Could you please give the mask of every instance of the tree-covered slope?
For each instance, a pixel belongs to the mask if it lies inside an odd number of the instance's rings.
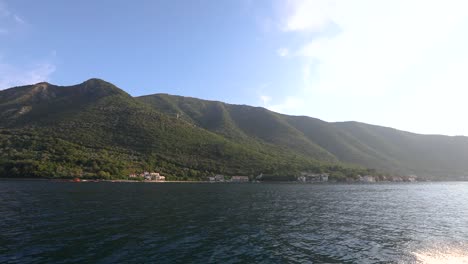
[[[461,136],[452,137],[437,135],[424,135],[416,134],[385,127],[371,125],[355,122],[334,123],[334,126],[359,141],[369,149],[378,151],[381,156],[391,158],[394,165],[386,170],[402,173],[410,173],[422,175],[430,175],[443,178],[456,178],[464,176],[468,176],[468,138]],[[386,164],[380,160],[379,167],[383,168]]]
[[[172,177],[198,178],[214,173],[257,175],[262,172],[276,174],[294,174],[300,171],[318,171],[330,169],[356,174],[361,169],[337,164],[337,160],[330,154],[316,145],[310,143],[302,136],[296,141],[289,142],[280,138],[282,134],[268,134],[260,135],[264,140],[258,140],[252,136],[259,133],[258,129],[248,130],[243,127],[248,125],[245,117],[228,114],[230,110],[224,109],[225,104],[219,104],[206,111],[201,111],[198,117],[194,112],[188,121],[173,115],[166,111],[160,111],[136,99],[109,83],[95,78],[81,84],[67,87],[60,87],[45,83],[8,89],[0,92],[0,175],[9,177],[24,176],[55,176],[59,177],[74,176],[102,177],[123,176],[135,171],[150,170],[159,170]],[[285,123],[275,114],[271,120],[263,123],[261,127],[271,129],[281,123],[281,128],[297,134],[291,126]],[[299,144],[308,144],[310,149]],[[234,124],[230,117],[238,121]],[[203,126],[194,125],[203,122]],[[237,129],[238,124],[245,124]],[[194,106],[194,111],[200,107]]]
[[[359,174],[369,173],[368,168],[392,174],[411,174],[438,179],[452,179],[468,175],[468,139],[464,137],[453,137],[430,135],[420,135],[388,128],[353,122],[330,123],[314,118],[279,114],[260,107],[227,104],[220,102],[163,94],[152,95],[135,98],[110,83],[97,79],[92,79],[78,85],[62,87],[44,83],[7,89],[0,92],[0,177],[123,177],[131,173],[146,170],[159,170],[173,179],[199,179],[215,173],[253,176],[261,173],[281,175],[296,175],[302,171],[321,172],[326,171],[337,177],[355,177]]]
[[[194,98],[178,96],[172,96],[164,94],[158,94],[156,95],[144,96],[137,98],[157,110],[179,118],[199,127],[209,130],[223,136],[240,142],[251,143],[260,143],[272,144],[279,147],[283,150],[290,150],[298,154],[322,161],[337,161],[336,157],[318,145],[306,138],[303,133],[299,131],[290,124],[281,115],[265,109],[258,107],[225,104],[220,102],[202,100]]]
[[[137,98],[159,111],[176,116],[192,124],[206,129],[225,137],[234,138],[241,140],[267,142],[283,148],[287,148],[312,158],[321,157],[326,160],[338,160],[345,163],[351,163],[392,173],[401,174],[414,174],[425,177],[441,179],[452,179],[468,175],[468,138],[415,134],[394,129],[353,122],[329,123],[318,119],[301,116],[291,116],[275,113],[263,108],[240,105],[233,105],[193,98],[163,94],[156,94]]]

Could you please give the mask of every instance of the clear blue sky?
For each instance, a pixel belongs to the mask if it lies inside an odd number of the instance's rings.
[[[0,89],[18,85],[47,81],[61,85],[76,84],[93,77],[102,78],[115,84],[135,96],[156,93],[166,93],[261,106],[286,114],[307,115],[330,121],[354,120],[422,133],[460,134],[468,135],[468,124],[464,120],[464,114],[468,112],[468,81],[466,71],[468,67],[468,4],[462,0],[433,1],[373,0],[342,1],[338,0],[227,0],[223,1],[203,0],[138,0],[134,1],[102,0],[59,1],[0,0]]]

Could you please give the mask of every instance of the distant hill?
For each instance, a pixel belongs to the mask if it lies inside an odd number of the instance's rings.
[[[366,167],[397,174],[409,175],[413,174],[430,178],[441,179],[453,179],[468,175],[468,137],[454,137],[435,135],[421,135],[384,127],[355,122],[344,122],[330,123],[314,118],[303,116],[290,116],[276,113],[260,107],[254,107],[243,105],[232,105],[214,101],[201,100],[194,98],[161,94],[156,94],[137,98],[159,111],[173,116],[178,115],[188,122],[228,138],[246,141],[262,141],[293,150],[313,158],[320,157],[326,160],[357,164]]]
[[[261,173],[282,176],[294,176],[303,171],[330,173],[332,179],[343,180],[365,174],[397,174],[406,175],[411,174],[438,179],[454,179],[468,174],[468,139],[464,137],[430,136],[414,134],[393,129],[353,122],[328,123],[315,118],[283,115],[258,107],[235,105],[186,97],[158,94],[135,98],[111,84],[100,79],[92,79],[77,85],[64,87],[45,83],[11,88],[0,92],[0,177],[65,177],[122,178],[131,173],[152,170],[160,171],[171,179],[199,179],[218,173],[229,175],[247,175],[253,177]]]

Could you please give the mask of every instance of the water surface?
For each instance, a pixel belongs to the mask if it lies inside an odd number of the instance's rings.
[[[146,262],[169,263],[237,263],[241,262],[290,263],[440,263],[452,262],[467,263],[468,241],[468,183],[432,183],[353,185],[251,184],[103,183],[75,183],[40,181],[0,181],[0,263],[48,262],[67,263],[139,263]]]

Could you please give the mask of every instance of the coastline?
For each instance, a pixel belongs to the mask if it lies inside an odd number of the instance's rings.
[[[347,181],[339,182],[332,181],[324,182],[310,182],[288,181],[261,181],[239,182],[231,182],[227,181],[223,182],[199,181],[176,181],[172,180],[168,181],[142,181],[122,179],[111,180],[103,179],[98,179],[94,180],[90,179],[82,179],[78,180],[66,178],[66,179],[37,178],[36,178],[0,178],[0,181],[39,181],[46,182],[44,181],[57,182],[80,183],[97,183],[101,182],[112,183],[149,183],[153,184],[174,183],[202,184],[256,184],[260,183],[281,184],[295,184],[318,185],[362,185],[385,184],[389,184],[396,183],[403,184],[422,183],[445,182],[467,182],[467,180],[445,180],[441,181],[429,180],[409,182],[410,181],[386,181],[364,182],[345,182]]]

